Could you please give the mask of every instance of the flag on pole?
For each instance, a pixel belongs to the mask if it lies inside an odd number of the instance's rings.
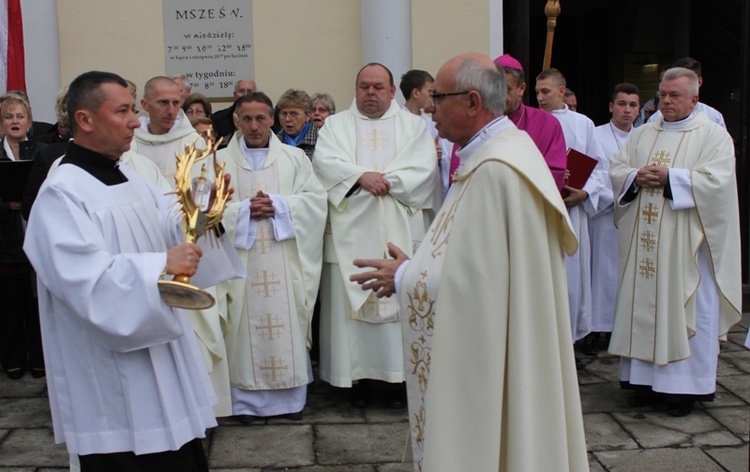
[[[20,0],[0,0],[0,92],[4,93],[8,90],[21,90],[26,91],[24,42],[23,37],[23,24]]]

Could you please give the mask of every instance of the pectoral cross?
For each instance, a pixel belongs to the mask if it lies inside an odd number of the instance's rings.
[[[285,324],[281,322],[279,318],[275,316],[275,322],[280,324],[273,324],[272,319],[272,313],[268,313],[264,315],[266,325],[260,324],[256,325],[256,331],[261,331],[261,335],[266,339],[272,341],[279,338],[282,330],[285,328]],[[263,330],[267,330],[267,333],[264,333]]]
[[[383,135],[385,134],[376,130],[371,131],[373,132],[366,132],[363,138],[363,142],[367,147],[372,149],[373,151],[377,151],[379,143],[385,144],[385,143],[389,142],[389,138]]]
[[[270,373],[270,381],[274,382],[277,381],[277,377],[282,379],[288,370],[288,366],[283,362],[283,360],[277,357],[269,357],[264,359],[260,367],[260,371],[267,380]],[[279,363],[277,364],[277,359]]]
[[[272,251],[269,243],[275,240],[267,234],[267,226],[260,226],[258,234],[252,247],[253,254],[254,253],[266,254]]]
[[[654,233],[648,230],[647,230],[642,233],[640,238],[641,246],[644,250],[648,252],[652,252],[655,248],[656,242],[656,238]]]
[[[272,272],[269,274],[267,270],[262,270],[262,272],[256,273],[255,278],[256,282],[251,282],[251,285],[255,292],[258,296],[269,297],[278,293],[281,282],[275,279],[278,277]]]
[[[662,167],[667,167],[671,162],[671,154],[666,151],[657,151],[654,155],[651,160],[651,164],[656,165]]]
[[[654,262],[651,258],[646,258],[641,261],[639,267],[640,275],[646,279],[650,279],[654,276],[655,268]]]
[[[652,203],[649,203],[643,207],[642,210],[643,211],[642,215],[647,224],[653,224],[659,213],[658,211],[658,207]]]

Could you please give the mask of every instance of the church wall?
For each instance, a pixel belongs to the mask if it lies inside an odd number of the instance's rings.
[[[362,65],[361,2],[353,0],[276,0],[253,2],[253,22],[255,53],[255,79],[259,87],[275,101],[289,87],[304,89],[309,93],[328,92],[334,96],[339,110],[347,109],[353,97],[355,74]],[[165,72],[162,8],[161,2],[150,0],[111,1],[57,0],[61,83],[67,84],[80,73],[93,69],[112,71],[133,81],[139,86],[139,97],[145,82],[151,77]],[[489,1],[412,0],[412,37],[413,67],[427,70],[434,75],[441,64],[454,55],[469,51],[489,53]],[[225,108],[229,103],[215,103],[215,110]]]

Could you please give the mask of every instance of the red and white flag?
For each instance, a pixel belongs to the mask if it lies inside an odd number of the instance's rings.
[[[0,93],[4,93],[8,90],[26,90],[25,69],[25,59],[23,33],[23,25],[21,9],[21,0],[0,0]]]

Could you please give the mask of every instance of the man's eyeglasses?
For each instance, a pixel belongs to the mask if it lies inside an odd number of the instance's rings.
[[[464,95],[470,93],[470,91],[465,91],[454,92],[444,93],[435,93],[434,91],[430,91],[429,94],[430,103],[432,107],[435,107],[435,100],[437,99],[444,98],[449,96],[453,96]]]

